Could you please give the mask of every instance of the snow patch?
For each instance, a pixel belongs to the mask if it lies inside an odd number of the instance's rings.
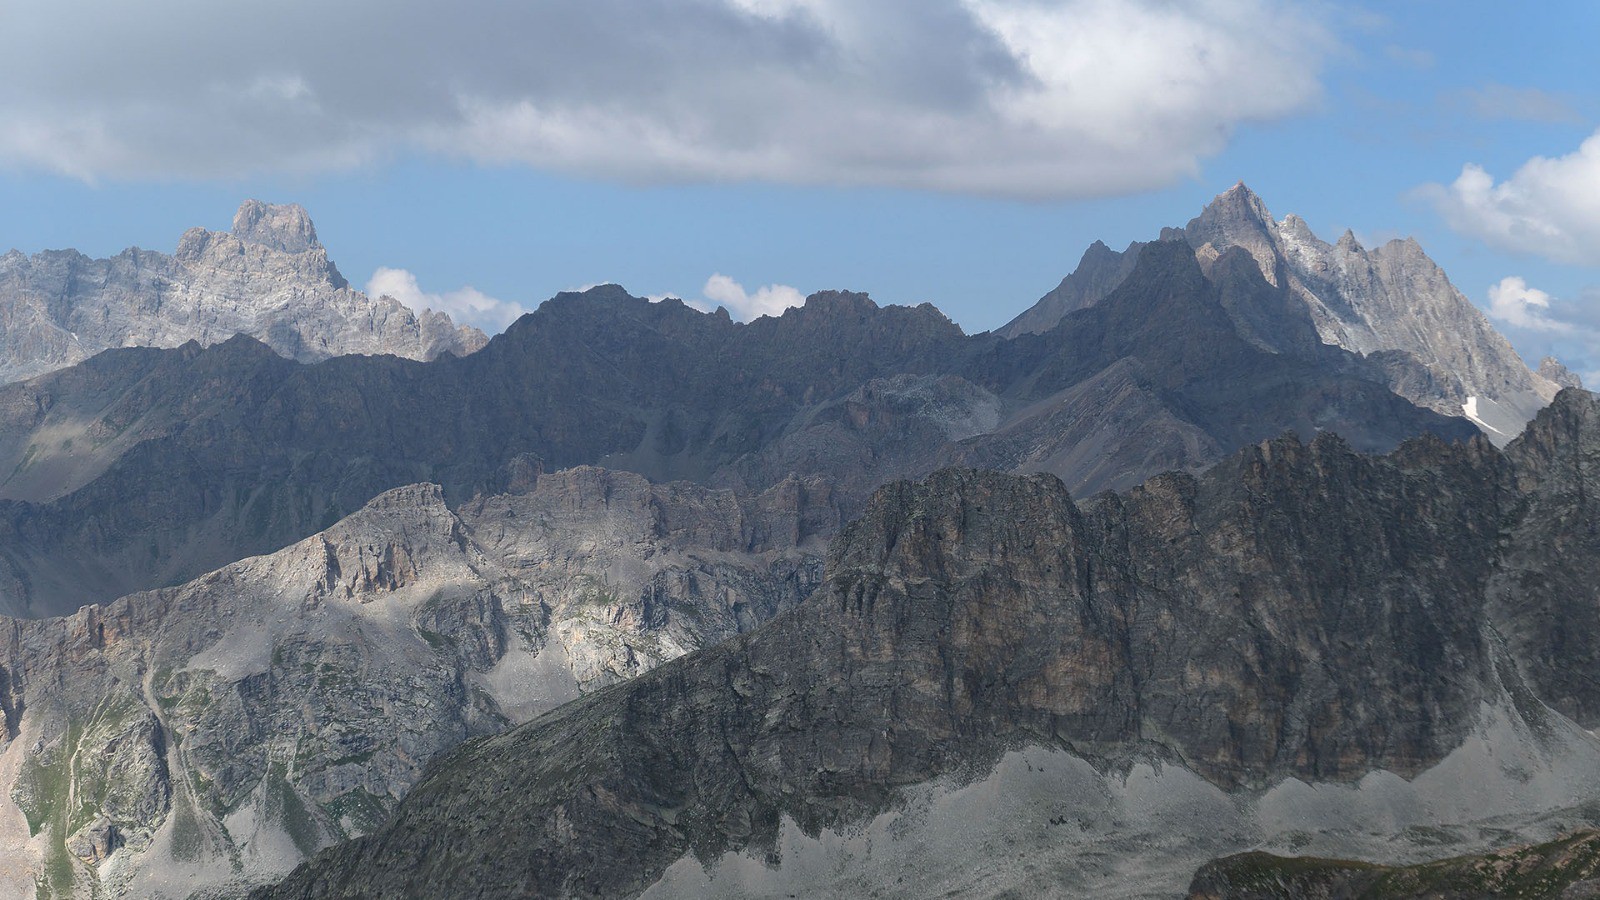
[[[1462,406],[1464,416],[1483,430],[1502,439],[1499,443],[1510,440],[1514,435],[1498,428],[1491,424],[1483,417],[1487,412],[1480,413],[1479,398],[1475,396],[1469,396]]]

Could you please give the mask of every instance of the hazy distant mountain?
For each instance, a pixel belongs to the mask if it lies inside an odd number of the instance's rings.
[[[1563,525],[1600,519],[1600,499],[1582,487],[1600,474],[1600,397],[1569,389],[1503,454],[1481,439],[1456,445],[1420,438],[1385,458],[1359,456],[1331,434],[1307,444],[1289,436],[1243,451],[1199,477],[1165,474],[1125,494],[1075,504],[1055,478],[951,470],[885,487],[830,547],[823,588],[793,611],[742,637],[681,659],[440,759],[381,830],[326,852],[262,898],[472,897],[1175,896],[1206,857],[1278,840],[1313,853],[1399,858],[1473,849],[1588,821],[1600,774],[1599,693],[1587,673],[1600,643],[1600,548],[1592,531]]]
[[[231,233],[196,228],[184,233],[174,256],[132,248],[110,259],[93,260],[74,250],[42,252],[30,257],[15,251],[0,257],[0,382],[17,381],[75,364],[106,349],[120,347],[177,347],[191,340],[210,346],[240,333],[254,337],[286,357],[309,363],[343,354],[388,354],[428,360],[446,351],[462,356],[483,347],[486,337],[474,328],[454,325],[446,314],[432,311],[417,314],[390,297],[372,298],[351,288],[330,261],[305,210],[295,205],[271,205],[250,199],[239,208]]]
[[[1410,401],[1448,415],[1467,415],[1497,444],[1505,444],[1565,383],[1532,371],[1481,311],[1468,301],[1413,239],[1397,240],[1368,251],[1348,232],[1332,245],[1317,238],[1298,215],[1275,221],[1260,198],[1241,183],[1218,197],[1181,231],[1170,229],[1162,236],[1187,240],[1206,269],[1232,247],[1243,248],[1256,261],[1268,283],[1283,288],[1305,305],[1322,341],[1367,357],[1387,372],[1387,384]],[[1067,314],[1098,303],[1126,278],[1144,244],[1136,243],[1120,254],[1098,243],[1085,254],[1077,272],[998,332],[1009,337],[1049,330]],[[1298,352],[1275,341],[1269,332],[1252,335],[1260,347],[1276,352]]]
[[[1239,251],[1216,262],[1208,279],[1186,243],[1151,244],[1120,289],[1049,333],[1007,341],[992,335],[967,336],[932,306],[879,308],[861,294],[823,293],[779,317],[741,324],[670,301],[651,303],[610,286],[556,297],[470,356],[419,363],[391,358],[347,357],[299,366],[242,337],[211,348],[113,351],[44,378],[0,388],[0,612],[42,616],[189,578],[247,555],[270,552],[315,532],[391,487],[423,481],[439,482],[452,503],[504,485],[507,466],[520,458],[553,469],[588,463],[636,471],[656,480],[689,479],[755,493],[793,474],[834,477],[848,503],[859,504],[879,483],[954,463],[1057,474],[1080,493],[1126,487],[1164,469],[1197,469],[1238,447],[1293,428],[1305,436],[1335,430],[1361,450],[1380,451],[1424,430],[1462,437],[1472,427],[1413,406],[1389,391],[1369,362],[1317,342],[1309,319]],[[1304,354],[1274,354],[1252,344],[1234,320],[1274,319],[1274,335],[1308,346]]]

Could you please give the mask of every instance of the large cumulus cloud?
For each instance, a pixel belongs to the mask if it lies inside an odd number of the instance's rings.
[[[54,0],[0,5],[0,166],[94,179],[235,177],[263,172],[338,170],[413,152],[643,182],[753,180],[805,184],[872,185],[1036,198],[1099,195],[1156,187],[1192,173],[1243,122],[1283,117],[1316,102],[1320,61],[1330,41],[1313,16],[1283,0],[551,0],[535,3],[465,0],[449,5],[413,0],[246,0],[242,2]]]
[[[1600,265],[1600,131],[1596,131],[1571,153],[1556,158],[1534,157],[1500,182],[1479,165],[1467,163],[1456,180],[1448,186],[1435,184],[1422,187],[1422,195],[1431,201],[1452,228],[1498,249],[1539,256],[1556,262],[1593,266]]]

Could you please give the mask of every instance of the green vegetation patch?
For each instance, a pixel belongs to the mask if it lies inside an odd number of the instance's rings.
[[[329,818],[338,824],[345,839],[372,832],[387,820],[392,803],[362,788],[357,788],[341,795],[323,806]]]
[[[300,852],[309,857],[320,847],[322,830],[310,810],[288,781],[286,765],[274,762],[270,765],[266,780],[266,814],[269,820],[280,822]]]

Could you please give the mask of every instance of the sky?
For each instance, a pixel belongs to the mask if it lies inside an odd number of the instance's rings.
[[[971,333],[1001,326],[1057,283],[1095,239],[1118,248],[1189,220],[1213,196],[1243,179],[1279,217],[1296,212],[1330,242],[1349,227],[1367,245],[1412,235],[1532,363],[1551,352],[1600,385],[1600,81],[1592,62],[1600,5],[1582,0],[1521,4],[1395,0],[1383,4],[1215,0],[472,0],[437,5],[413,0],[146,0],[0,0],[0,245],[28,252],[68,247],[101,257],[131,246],[170,252],[187,227],[225,229],[244,198],[305,205],[335,263],[352,283],[495,330],[557,292],[613,281],[642,296],[673,295],[744,318],[778,311],[818,289],[865,290],[881,303],[934,303]]]

